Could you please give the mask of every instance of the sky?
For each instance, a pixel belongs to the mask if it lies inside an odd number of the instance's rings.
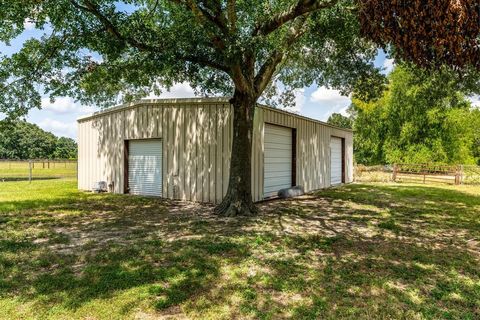
[[[36,124],[43,129],[53,133],[58,136],[64,136],[76,139],[77,135],[77,128],[76,119],[99,110],[94,106],[83,106],[68,97],[63,97],[57,98],[53,103],[48,97],[42,98],[42,110],[35,109],[30,111],[26,119],[28,121]],[[342,96],[338,90],[329,89],[325,87],[310,86],[297,91],[296,96],[296,106],[294,111],[302,115],[323,121],[326,121],[332,113],[345,113],[351,101],[348,96]],[[25,41],[33,37],[39,37],[44,31],[36,30],[33,24],[25,22],[25,30],[20,36],[13,40],[9,47],[4,43],[0,42],[0,55],[10,55],[18,51],[22,46]],[[171,88],[170,92],[166,92],[156,98],[188,98],[195,97],[193,89],[186,83],[178,83]],[[394,61],[385,56],[384,52],[380,51],[377,56],[375,62],[376,66],[382,68],[384,73],[387,74],[393,69]],[[480,108],[480,96],[472,97],[472,102]]]

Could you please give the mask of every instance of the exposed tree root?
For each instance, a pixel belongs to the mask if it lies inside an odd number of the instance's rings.
[[[222,202],[222,203],[218,205],[215,209],[215,214],[222,216],[230,217],[237,216],[252,216],[257,214],[258,210],[251,200],[243,199],[236,197],[229,196],[227,195]]]

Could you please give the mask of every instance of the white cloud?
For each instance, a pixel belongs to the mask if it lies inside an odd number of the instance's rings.
[[[62,97],[58,98],[53,102],[49,100],[51,99],[47,97],[43,97],[41,102],[42,108],[42,109],[52,111],[50,112],[59,113],[68,113],[73,111],[77,109],[77,106],[73,100],[73,99],[66,97]]]
[[[37,123],[37,125],[46,131],[52,132],[55,136],[66,136],[72,138],[76,138],[77,125],[76,122],[70,122],[72,123],[58,121],[53,119],[48,118],[44,118],[44,119]]]
[[[296,113],[300,113],[302,109],[305,104],[305,93],[304,95],[305,90],[303,89],[294,89],[293,93],[295,97],[295,105],[290,105],[285,107],[281,106],[280,107],[289,112]]]
[[[345,116],[348,116],[348,111],[347,113],[349,106],[346,106],[341,109],[336,112],[339,113]]]
[[[25,30],[31,30],[35,29],[35,24],[32,19],[26,18],[24,21],[24,26]]]
[[[193,89],[188,82],[184,82],[182,83],[178,83],[172,86],[169,91],[163,88],[160,96],[158,96],[153,93],[152,92],[149,96],[145,97],[149,99],[164,98],[190,98],[195,97],[195,94]]]
[[[386,58],[383,64],[384,72],[388,74],[389,73],[393,70],[395,63],[394,59],[390,59]]]
[[[339,90],[329,89],[325,87],[320,87],[313,92],[310,98],[309,109],[312,109],[308,115],[321,120],[326,121],[331,114],[336,113],[340,113],[345,115],[348,108],[351,103],[350,97],[342,95]],[[318,110],[318,111],[313,111],[314,108]],[[312,111],[316,115],[314,117]]]
[[[82,114],[91,113],[93,110],[93,108],[87,106],[83,106],[75,102],[72,98],[68,97],[62,97],[56,98],[54,102],[51,102],[49,97],[45,97],[41,99],[42,109],[50,111],[54,113],[60,114],[77,113]]]
[[[295,108],[297,112],[300,112],[304,106],[305,104],[305,90],[303,89],[298,89],[296,90],[295,91]]]
[[[327,121],[330,116],[334,113],[338,113],[344,115],[344,116],[348,116],[348,115],[347,111],[349,106],[341,107],[337,106],[337,107],[332,108],[327,111],[321,120],[326,121]]]
[[[470,96],[468,99],[471,103],[474,108],[480,108],[480,95],[472,95],[474,96]]]
[[[76,119],[83,116],[90,114],[97,110],[97,108],[87,106],[83,106],[75,102],[72,98],[66,97],[59,97],[52,103],[48,97],[43,97],[41,101],[42,103],[42,110],[35,109],[31,109],[27,117],[27,121],[37,124],[38,126],[47,131],[51,132],[57,136],[67,136],[76,139],[77,133],[77,126]]]
[[[321,103],[321,104],[333,107],[340,107],[338,106],[344,107],[350,105],[351,101],[350,97],[342,95],[339,90],[329,89],[324,86],[320,87],[312,93],[310,100],[313,102]]]

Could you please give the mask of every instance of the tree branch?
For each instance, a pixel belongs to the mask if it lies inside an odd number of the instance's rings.
[[[254,84],[257,95],[261,95],[261,94],[265,89],[270,81],[275,71],[277,66],[281,63],[288,49],[306,32],[305,23],[307,16],[302,16],[298,18],[295,24],[291,29],[289,34],[286,37],[284,41],[284,45],[279,49],[274,50],[271,55],[267,58],[266,62],[263,64],[254,80]]]
[[[254,36],[259,35],[267,35],[273,32],[281,27],[286,23],[306,14],[316,11],[334,6],[339,0],[328,0],[324,1],[320,0],[299,0],[296,4],[290,7],[285,11],[275,15],[269,20],[263,23],[259,23],[254,30],[253,33]]]
[[[181,56],[180,54],[179,58],[189,62],[208,67],[222,71],[228,74],[230,74],[230,70],[228,67],[221,63],[214,61],[211,60],[205,57],[198,56],[192,55],[187,55]]]
[[[151,17],[155,12],[158,6],[159,2],[159,0],[156,0],[154,5],[150,11],[149,10],[148,16]]]
[[[210,20],[217,25],[224,34],[227,34],[229,30],[228,25],[227,19],[225,16],[221,6],[221,2],[218,0],[211,0],[211,2],[209,1],[203,2],[206,8],[210,9],[214,14],[212,16],[210,13],[199,6],[199,7],[202,11],[205,14],[210,16]],[[212,5],[208,5],[210,2]]]
[[[227,15],[230,27],[230,30],[232,34],[236,32],[237,15],[236,10],[236,0],[227,0]]]
[[[235,64],[231,69],[231,76],[234,83],[236,87],[243,91],[248,91],[251,87],[244,74],[243,74],[241,65],[237,64]]]
[[[204,21],[208,20],[211,23],[220,29],[221,33],[226,33],[228,30],[224,17],[221,16],[221,10],[215,15],[213,15],[204,8],[200,6],[193,0],[170,0],[178,4],[187,6],[190,10],[201,23],[205,25]]]
[[[4,91],[14,84],[24,81],[28,79],[33,79],[40,75],[39,74],[40,70],[45,62],[54,57],[61,48],[61,47],[67,40],[68,36],[64,33],[61,38],[57,38],[61,44],[52,47],[44,54],[42,56],[35,65],[31,73],[25,76],[18,78],[2,87],[0,87],[0,92]],[[55,39],[56,35],[55,29],[46,41],[46,43]]]
[[[84,5],[79,4],[73,0],[70,2],[77,8],[90,13],[96,17],[102,24],[106,28],[107,32],[114,36],[115,38],[140,50],[152,53],[158,53],[162,51],[162,48],[145,44],[140,42],[133,38],[122,35],[112,21],[105,16],[100,10],[97,5],[93,4],[90,0],[83,0]],[[177,58],[187,61],[206,67],[209,67],[229,73],[229,69],[224,65],[200,56],[188,55],[183,55],[179,54]]]
[[[170,0],[179,5],[185,5],[193,14],[202,26],[207,26],[207,22],[212,23],[219,28],[222,33],[226,33],[227,29],[226,25],[219,23],[215,17],[202,8],[201,8],[192,0]],[[213,32],[207,29],[212,45],[219,50],[222,51],[225,49],[225,44],[222,38]]]
[[[83,0],[84,5],[82,5],[73,0],[70,0],[73,6],[79,9],[90,13],[95,16],[111,35],[123,42],[142,51],[158,51],[162,48],[159,47],[151,46],[138,41],[136,39],[122,35],[118,29],[113,23],[110,19],[109,19],[101,12],[99,7],[95,4],[88,0]]]

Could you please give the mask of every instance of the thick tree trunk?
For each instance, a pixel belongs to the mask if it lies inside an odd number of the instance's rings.
[[[247,215],[257,214],[257,210],[252,200],[251,185],[251,159],[253,131],[253,123],[256,101],[254,94],[244,93],[236,91],[231,101],[233,105],[234,114],[233,121],[233,140],[231,158],[229,184],[226,194],[222,202],[215,210],[217,214],[226,216]]]

